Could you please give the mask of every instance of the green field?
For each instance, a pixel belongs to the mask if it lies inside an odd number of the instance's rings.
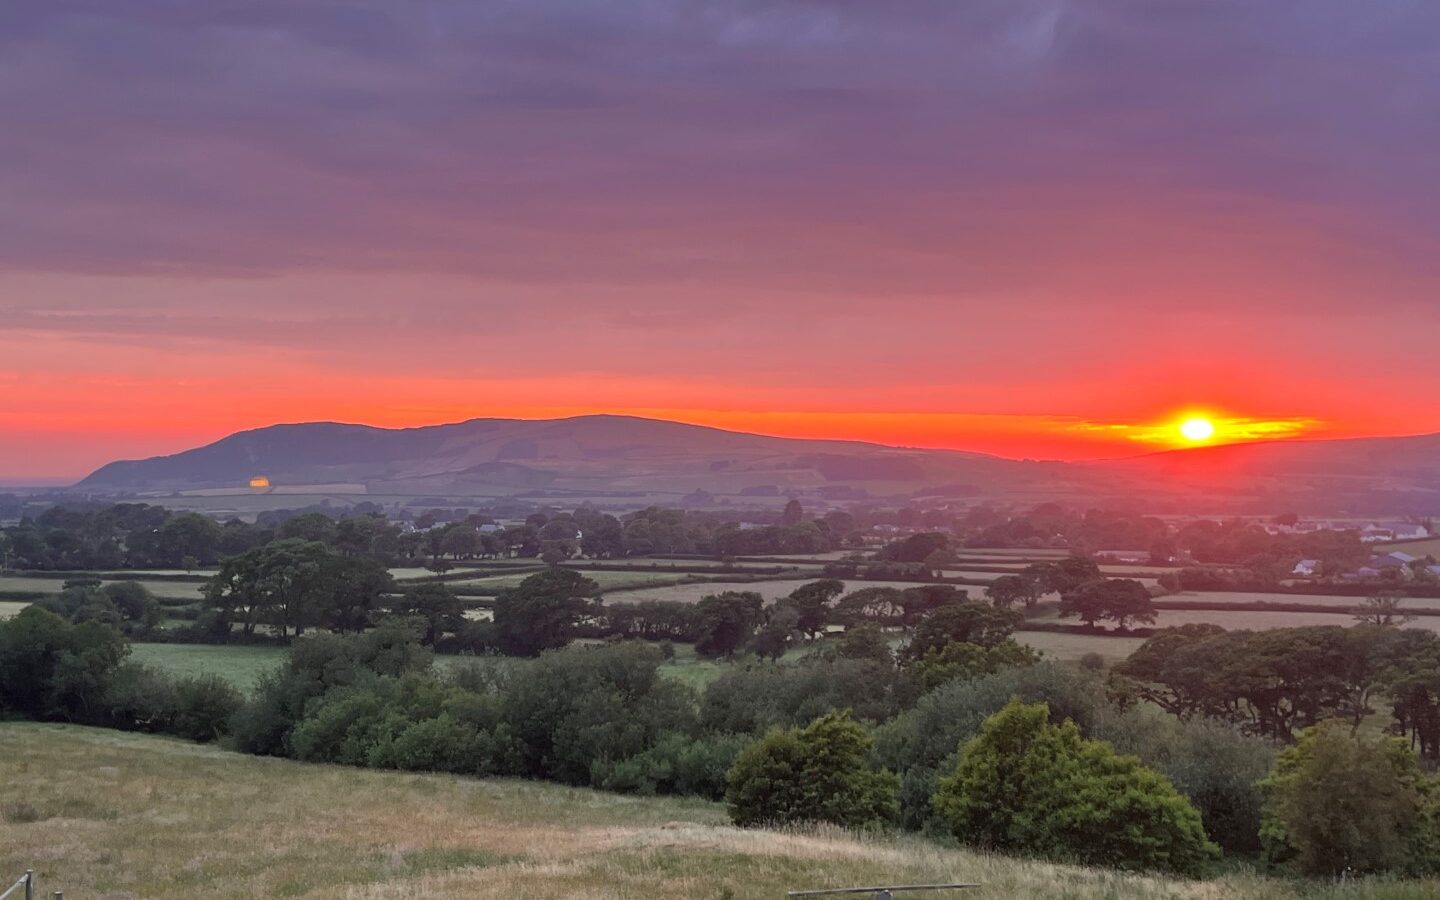
[[[1435,893],[1422,883],[1302,884],[1238,873],[1207,882],[1171,880],[949,849],[915,838],[863,837],[837,832],[739,830],[728,825],[722,806],[697,800],[625,797],[540,783],[361,770],[249,756],[168,739],[72,726],[0,723],[0,754],[6,773],[0,784],[0,870],[7,877],[34,868],[43,894],[62,889],[68,897],[303,897],[326,900],[404,897],[650,900],[654,898],[782,898],[788,890],[890,883],[980,882],[981,889],[966,896],[1063,900],[1417,900]]]
[[[1353,616],[1347,610],[1339,610],[1335,613],[1290,612],[1282,611],[1224,611],[1161,610],[1157,612],[1154,627],[1171,627],[1188,624],[1214,624],[1229,630],[1257,630],[1322,625],[1348,627],[1355,624]],[[1440,616],[1421,616],[1402,627],[1440,631]]]
[[[677,584],[687,579],[687,575],[682,573],[670,574],[654,574],[646,572],[585,570],[579,573],[598,584],[602,590],[621,588],[637,588]],[[473,579],[453,580],[446,583],[455,588],[476,588],[502,590],[514,587],[535,573],[524,573],[481,576]]]
[[[1082,634],[1020,631],[1013,635],[1017,642],[1044,652],[1047,657],[1063,661],[1077,660],[1088,653],[1098,653],[1110,663],[1124,659],[1144,642],[1144,638],[1095,634]]]
[[[264,646],[136,643],[131,645],[131,659],[159,670],[182,676],[217,675],[244,691],[249,691],[261,675],[276,668],[285,658],[288,648]]]
[[[728,591],[752,591],[760,594],[769,602],[789,594],[797,588],[813,579],[789,579],[746,582],[727,582],[686,584],[667,587],[620,591],[605,594],[605,601],[610,604],[636,603],[648,600],[660,600],[684,602],[697,602],[707,596]],[[845,591],[849,592],[868,587],[886,587],[902,589],[926,586],[922,583],[882,581],[851,580],[845,582]],[[972,594],[977,595],[983,588],[971,587]]]
[[[0,592],[22,592],[52,595],[57,594],[63,589],[64,579],[27,576],[0,576]],[[157,597],[172,598],[199,599],[203,583],[197,582],[158,581],[141,580],[137,581]],[[120,582],[112,580],[101,582],[106,585]]]

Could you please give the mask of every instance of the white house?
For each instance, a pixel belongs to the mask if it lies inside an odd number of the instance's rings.
[[[1293,575],[1305,577],[1311,577],[1319,575],[1322,565],[1321,560],[1306,559],[1298,562],[1292,572]]]

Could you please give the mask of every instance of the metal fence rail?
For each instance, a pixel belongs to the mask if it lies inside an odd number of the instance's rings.
[[[27,900],[33,900],[33,870],[27,870],[25,874],[12,885],[0,893],[0,900],[7,900],[12,897],[17,896],[16,892],[23,889],[23,897]]]
[[[956,890],[977,888],[982,885],[976,883],[954,883],[950,884],[914,885],[903,885],[788,891],[787,897],[805,897],[837,895],[870,894],[874,900],[893,900],[893,894],[901,892]]]
[[[28,870],[15,883],[0,893],[0,900],[7,900],[22,897],[26,900],[34,900],[35,894],[35,880],[33,870]],[[53,900],[63,900],[63,892],[56,891],[52,896]],[[24,890],[21,895],[15,892]]]

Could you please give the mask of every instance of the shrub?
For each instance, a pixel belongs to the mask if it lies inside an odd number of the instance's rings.
[[[953,774],[941,780],[932,804],[960,841],[993,848],[1075,859],[1089,864],[1128,869],[1156,869],[1196,875],[1206,861],[1218,855],[1218,849],[1206,839],[1199,813],[1164,777],[1143,767],[1137,758],[1117,755],[1108,744],[1084,739],[1072,721],[1052,725],[1046,704],[1025,705],[1016,700],[984,723],[980,735],[964,746]]]
[[[199,742],[206,742],[219,739],[228,732],[230,721],[244,702],[241,694],[230,684],[218,676],[206,675],[176,680],[174,686],[173,712],[169,732]]]
[[[645,753],[666,732],[692,733],[695,729],[694,694],[687,686],[660,677],[661,656],[655,648],[632,643],[597,647],[578,647],[546,653],[526,669],[526,677],[517,679],[503,699],[504,719],[511,727],[524,761],[524,774],[580,785],[588,784],[595,759],[623,759]]]
[[[1419,773],[1415,756],[1401,739],[1366,740],[1353,736],[1346,724],[1333,720],[1305,730],[1296,744],[1279,753],[1273,774],[1260,785],[1266,796],[1262,834],[1268,858],[1274,862],[1294,864],[1303,873],[1316,875],[1335,874],[1347,870],[1363,873],[1401,869],[1433,873],[1440,865],[1434,850],[1440,842],[1435,814],[1437,785]]]
[[[592,783],[601,789],[646,795],[665,794],[683,794],[718,800],[723,798],[726,785],[726,774],[751,738],[740,735],[716,735],[694,738],[672,732],[662,736],[653,747],[641,754],[621,760],[600,759],[592,765]]]
[[[128,649],[123,637],[111,626],[94,621],[73,625],[51,611],[30,607],[0,625],[0,711],[9,711],[33,718],[103,723],[107,714],[105,694]]]
[[[774,727],[792,727],[804,724],[832,710],[849,708],[861,721],[883,721],[898,712],[898,675],[891,664],[867,660],[821,658],[783,666],[761,664],[728,669],[706,687],[701,704],[700,718],[703,727],[712,732],[761,734]]]
[[[894,774],[875,768],[868,762],[872,741],[864,727],[852,720],[848,712],[831,712],[799,730],[774,731],[742,751],[727,776],[726,801],[733,821],[740,826],[827,823],[856,828],[880,826],[893,821],[898,811],[896,798],[899,781]]]
[[[1138,756],[1144,764],[1166,776],[1200,811],[1208,836],[1227,851],[1251,853],[1261,850],[1260,835],[1263,799],[1258,784],[1270,771],[1276,755],[1276,746],[1262,738],[1242,734],[1224,723],[1205,719],[1179,721],[1146,705],[1127,712],[1099,718],[1088,734],[1111,743],[1117,751]]]

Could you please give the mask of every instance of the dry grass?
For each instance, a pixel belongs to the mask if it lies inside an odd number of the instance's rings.
[[[951,850],[913,840],[865,839],[839,833],[777,833],[731,829],[717,805],[677,799],[638,799],[532,783],[365,771],[250,757],[165,739],[65,726],[13,723],[0,726],[0,874],[35,868],[45,890],[63,889],[72,897],[535,898],[779,898],[788,888],[948,880],[982,881],[977,897],[1085,900],[1217,900],[1249,897],[1288,900],[1319,894],[1284,882],[1239,875],[1204,883],[1125,875]],[[1413,885],[1346,891],[1344,897],[1432,897]]]

